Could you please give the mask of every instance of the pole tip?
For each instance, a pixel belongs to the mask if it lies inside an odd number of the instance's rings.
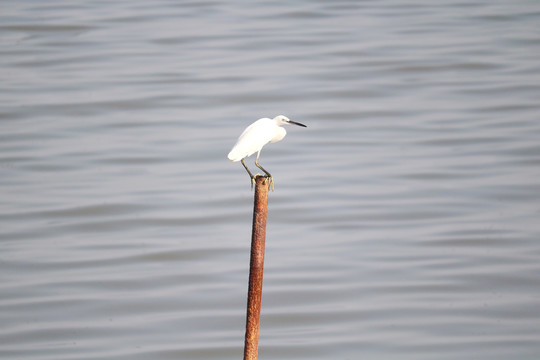
[[[256,188],[259,186],[263,186],[269,189],[271,188],[273,192],[274,188],[273,178],[265,175],[261,175],[259,174],[255,176],[255,182]]]

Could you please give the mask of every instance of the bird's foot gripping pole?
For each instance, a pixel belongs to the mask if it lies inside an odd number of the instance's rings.
[[[263,181],[268,181],[268,189],[272,189],[273,192],[274,190],[274,182],[273,178],[270,173],[269,173],[256,162],[256,165],[264,171],[266,175],[262,175],[258,173],[254,175],[252,173],[246,165],[244,161],[242,158],[241,162],[244,167],[248,173],[250,177],[250,181],[251,189],[252,191],[254,183],[256,186],[257,179],[258,177],[262,177],[266,179]]]
[[[267,177],[269,189],[272,189],[270,190],[274,191],[274,181],[272,176]]]
[[[274,181],[272,175],[266,170],[258,163],[258,156],[255,162],[256,166],[260,168],[266,175],[267,176],[265,176],[268,181],[268,183],[269,189],[271,188],[273,192],[274,190]]]

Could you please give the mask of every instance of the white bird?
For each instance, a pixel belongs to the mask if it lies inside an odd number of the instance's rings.
[[[250,171],[243,160],[256,152],[258,153],[255,162],[256,166],[262,170],[270,180],[269,184],[273,187],[273,180],[272,175],[259,164],[258,160],[263,146],[270,142],[271,143],[277,142],[283,139],[286,134],[286,130],[280,126],[290,124],[306,127],[306,125],[292,121],[285,116],[279,115],[273,119],[267,118],[262,118],[256,121],[247,127],[239,137],[236,143],[228,155],[228,159],[233,162],[240,161],[250,176],[252,188],[256,177]]]

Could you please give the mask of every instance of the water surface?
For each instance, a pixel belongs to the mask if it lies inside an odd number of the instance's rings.
[[[253,196],[245,170],[225,158],[240,132],[255,119],[283,114],[309,127],[289,127],[285,141],[265,147],[260,161],[275,177],[275,192],[270,193],[260,348],[261,359],[537,359],[540,354],[540,141],[540,32],[540,5],[535,1],[485,1],[285,2],[97,2],[81,4],[63,1],[4,2],[0,7],[0,273],[0,358],[14,359],[237,359],[242,356]]]

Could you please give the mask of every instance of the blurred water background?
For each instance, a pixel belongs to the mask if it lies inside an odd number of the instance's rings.
[[[0,15],[0,359],[238,359],[242,357],[253,194],[243,167],[225,158],[240,132],[255,119],[283,114],[309,127],[288,127],[289,134],[283,142],[266,146],[260,161],[275,176],[275,192],[270,193],[259,356],[264,359],[538,359],[540,355],[540,4],[537,0],[351,1],[40,1],[1,1]]]

